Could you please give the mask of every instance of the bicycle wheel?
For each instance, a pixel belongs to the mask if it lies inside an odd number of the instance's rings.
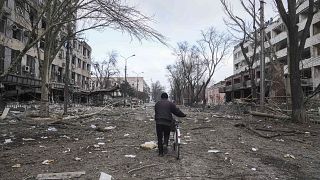
[[[175,143],[174,141],[175,145],[174,143],[174,149],[177,161],[180,157],[180,145],[179,140],[180,142],[179,137],[178,133],[179,135],[179,130],[177,130],[177,132],[175,134]]]

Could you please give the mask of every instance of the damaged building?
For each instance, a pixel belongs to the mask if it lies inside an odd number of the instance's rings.
[[[14,70],[14,72],[7,75],[1,80],[0,85],[2,88],[2,95],[6,100],[13,101],[36,100],[40,100],[40,89],[41,83],[40,66],[39,62],[43,56],[44,40],[43,38],[37,45],[29,50],[22,58]],[[0,72],[1,74],[9,68],[12,63],[24,46],[27,41],[30,30],[22,21],[28,19],[29,14],[26,11],[28,5],[24,1],[14,0],[4,2],[3,14],[0,18]],[[72,43],[72,56],[69,69],[70,69],[70,80],[73,98],[76,101],[86,101],[86,93],[89,89],[91,69],[91,48],[85,41],[75,40]],[[49,72],[49,79],[50,101],[63,101],[64,76],[66,67],[66,48],[62,47],[51,65]],[[39,29],[46,27],[46,20],[42,18]],[[37,48],[40,48],[40,59],[38,56]]]
[[[270,19],[266,24],[267,26],[265,30],[266,36],[268,36],[276,51],[275,53],[282,71],[282,79],[278,82],[283,81],[284,87],[271,84],[275,81],[271,77],[275,73],[271,70],[270,57],[270,46],[265,37],[265,43],[266,80],[266,96],[279,96],[286,97],[290,96],[287,57],[287,34],[285,26],[281,19],[279,18],[276,20]],[[302,54],[302,59],[300,63],[302,86],[303,91],[305,95],[309,94],[320,84],[320,12],[317,12],[314,16],[306,42],[304,51]],[[234,47],[233,54],[233,75],[225,79],[225,85],[218,90],[222,93],[225,93],[227,102],[242,98],[251,97],[251,84],[248,70],[248,66],[243,55],[240,45],[239,44]],[[308,1],[304,1],[298,8],[299,18],[297,24],[301,33],[307,19],[308,12]],[[258,48],[257,53],[258,59],[253,63],[254,77],[258,92],[260,88],[260,48]],[[250,58],[253,54],[253,47],[252,43],[248,42],[244,44],[246,53]],[[271,94],[271,91],[280,91],[283,89],[283,93],[279,93]]]

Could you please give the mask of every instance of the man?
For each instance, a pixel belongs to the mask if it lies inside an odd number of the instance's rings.
[[[170,132],[172,123],[174,123],[174,118],[173,120],[172,114],[173,114],[179,117],[186,117],[186,115],[178,108],[177,108],[175,104],[169,101],[168,100],[168,94],[166,93],[162,93],[161,96],[161,100],[156,103],[155,106],[155,113],[156,129],[158,141],[159,156],[163,156],[165,152],[166,153],[167,153],[167,149]],[[164,137],[164,141],[163,143],[163,139]]]

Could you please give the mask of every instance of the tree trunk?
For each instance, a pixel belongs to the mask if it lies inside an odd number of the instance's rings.
[[[253,69],[251,68],[249,68],[250,80],[251,84],[251,88],[252,98],[253,102],[256,102],[257,100],[257,89],[255,79],[255,74]]]
[[[306,114],[306,110],[304,105],[304,101],[303,92],[301,86],[300,72],[299,65],[301,54],[298,53],[298,42],[296,38],[297,36],[298,38],[298,28],[295,24],[288,28],[288,52],[289,50],[288,57],[289,73],[290,81],[292,108],[292,121],[295,122],[304,123],[308,122],[308,120]]]
[[[41,98],[40,115],[42,117],[48,117],[49,115],[49,64],[48,60],[44,60],[42,69],[41,84]]]
[[[65,68],[66,66],[65,73],[65,79],[64,84],[65,82],[64,91],[64,113],[62,114],[67,115],[68,113],[68,107],[70,99],[69,92],[69,85],[70,67],[69,69],[70,63],[71,47],[71,43],[69,39],[67,42],[66,60],[66,64]],[[70,31],[70,28],[68,28],[68,31]]]

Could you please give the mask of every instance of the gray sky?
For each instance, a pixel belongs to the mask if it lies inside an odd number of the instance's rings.
[[[149,24],[154,28],[168,38],[168,42],[172,47],[176,47],[177,42],[186,41],[193,45],[200,37],[200,31],[212,26],[218,30],[227,32],[226,27],[223,22],[225,15],[219,0],[127,0],[128,3],[135,5],[138,10],[148,16],[152,16],[155,22]],[[123,34],[117,31],[108,29],[102,32],[88,31],[85,36],[92,49],[92,56],[95,61],[103,59],[109,51],[116,50],[121,55],[125,57],[135,54],[136,56],[128,59],[128,66],[127,76],[137,76],[133,71],[139,73],[144,72],[142,75],[150,86],[151,78],[153,82],[158,81],[169,90],[169,85],[167,75],[166,66],[174,63],[176,59],[173,55],[173,50],[165,46],[158,42],[132,40],[128,34]],[[227,59],[216,72],[213,79],[216,82],[223,80],[232,74],[232,54]],[[119,66],[121,70],[121,76],[124,76],[124,59],[119,56]],[[272,10],[271,4],[267,4],[267,8],[266,17],[270,17]],[[231,0],[234,10],[239,6],[239,0]],[[272,3],[272,0],[267,0],[266,3]],[[241,11],[236,14],[242,15]]]

